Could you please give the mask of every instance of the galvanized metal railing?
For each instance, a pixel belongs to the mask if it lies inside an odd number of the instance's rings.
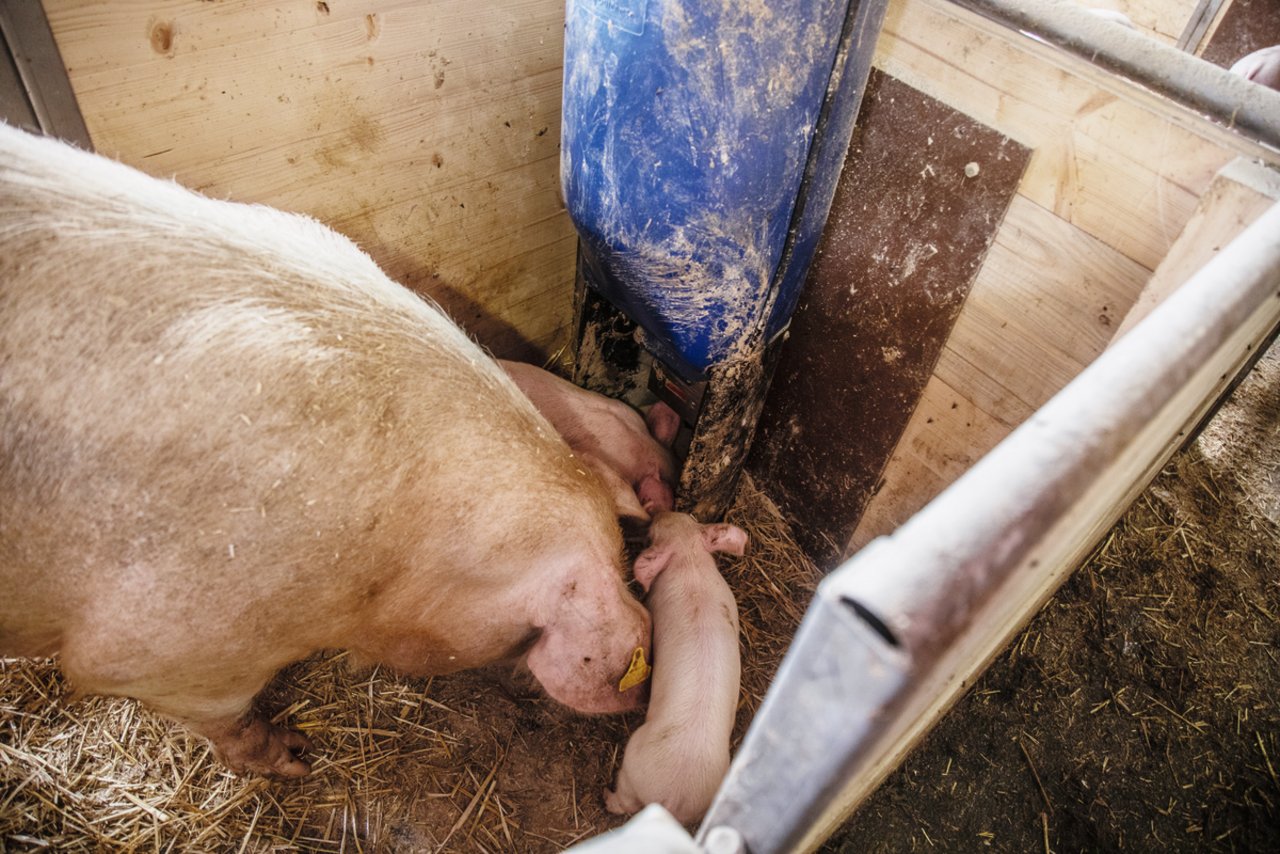
[[[1273,149],[1280,149],[1280,92],[1263,87],[1137,31],[1097,17],[1087,9],[1069,0],[950,0],[957,5],[1058,48],[1065,50],[1186,106],[1228,128],[1235,129]]]
[[[812,850],[870,792],[1059,585],[1173,453],[1253,353],[1280,327],[1280,208],[1276,204],[973,468],[893,534],[875,541],[823,580],[697,838],[740,839],[750,854]]]

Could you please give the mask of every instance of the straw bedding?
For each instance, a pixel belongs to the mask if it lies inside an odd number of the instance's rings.
[[[1267,356],[1197,442],[1179,454],[1104,539],[1096,551],[918,748],[825,848],[832,852],[989,849],[1009,851],[1184,850],[1272,850],[1280,829],[1280,426],[1280,344]],[[308,732],[317,747],[312,777],[292,784],[234,777],[210,759],[208,745],[128,700],[97,698],[72,701],[51,662],[0,662],[0,851],[552,851],[620,823],[602,809],[601,789],[612,782],[628,734],[643,716],[582,719],[490,672],[412,682],[379,671],[353,674],[337,652],[294,665],[261,698],[276,720]],[[744,687],[735,739],[740,739],[798,623],[817,578],[767,499],[745,480],[729,518],[751,533],[751,553],[720,564],[740,602]]]
[[[306,780],[285,783],[233,776],[211,758],[208,744],[127,699],[71,697],[53,662],[0,661],[0,849],[73,851],[554,851],[621,823],[604,811],[601,791],[613,781],[629,731],[643,723],[643,713],[594,718],[575,715],[501,673],[480,671],[412,682],[379,670],[355,673],[340,652],[316,656],[284,670],[259,700],[272,719],[304,732],[314,741],[313,773]],[[735,744],[760,701],[803,612],[818,577],[768,500],[745,478],[728,518],[748,531],[752,541],[747,557],[721,559],[719,564],[738,597],[742,631],[743,687]]]

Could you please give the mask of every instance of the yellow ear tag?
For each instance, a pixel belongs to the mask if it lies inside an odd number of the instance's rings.
[[[643,647],[637,647],[633,654],[629,668],[620,681],[618,689],[620,693],[624,692],[641,684],[649,678],[651,673],[651,668],[646,662]]]

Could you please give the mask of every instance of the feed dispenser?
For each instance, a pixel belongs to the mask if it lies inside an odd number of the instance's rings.
[[[678,491],[680,507],[705,520],[719,518],[728,506],[751,441],[777,357],[829,210],[853,128],[887,0],[777,0],[767,4],[714,0],[567,0],[560,182],[579,237],[575,315],[575,382],[641,406],[654,396],[669,403],[683,419],[675,450],[683,465]]]

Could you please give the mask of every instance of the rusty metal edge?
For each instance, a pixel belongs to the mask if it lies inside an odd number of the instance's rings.
[[[11,54],[31,107],[44,133],[64,140],[89,151],[93,151],[93,145],[41,2],[0,2],[0,30]]]

